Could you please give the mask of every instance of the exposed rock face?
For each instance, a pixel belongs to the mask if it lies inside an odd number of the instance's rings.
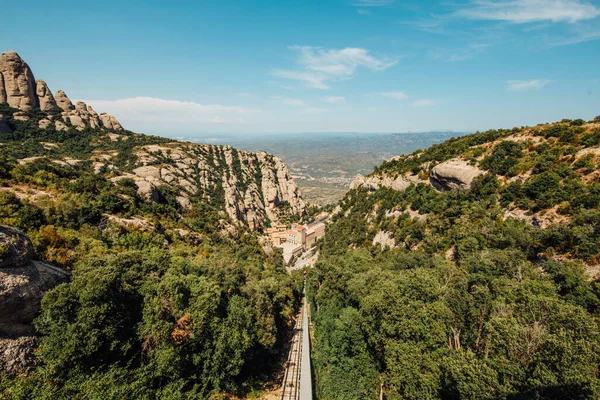
[[[191,207],[190,196],[199,196],[208,202],[220,206],[234,222],[246,224],[253,230],[260,230],[268,219],[274,223],[278,223],[283,215],[304,215],[307,207],[296,184],[289,171],[280,159],[263,152],[255,153],[239,151],[229,146],[216,146],[176,142],[163,145],[146,145],[136,151],[137,161],[141,166],[133,170],[131,174],[125,174],[112,179],[116,181],[129,177],[136,183],[139,193],[149,199],[157,201],[160,197],[158,193],[160,186],[167,185],[178,188],[181,194],[176,198],[183,208]],[[107,163],[111,162],[110,158],[102,160]]]
[[[45,81],[39,79],[36,83],[36,92],[39,102],[40,110],[50,114],[56,114],[61,111],[56,102],[52,93],[49,89]]]
[[[101,113],[99,117],[104,127],[110,130],[118,131],[122,131],[124,130],[120,123],[112,116],[106,113]]]
[[[65,92],[61,90],[58,90],[55,97],[58,106],[62,111],[67,112],[75,109],[75,107],[67,96]]]
[[[36,86],[33,74],[29,67],[20,57],[15,51],[5,51],[0,57],[0,73],[2,76],[3,89],[0,89],[0,100],[7,103],[12,107],[17,108],[23,111],[30,111],[39,108],[39,104],[36,92]]]
[[[3,133],[12,133],[13,131],[4,115],[0,114],[0,134]]]
[[[432,186],[441,191],[456,189],[463,189],[470,188],[473,179],[484,172],[475,166],[469,165],[466,161],[459,159],[452,159],[437,165],[432,169],[430,179]]]
[[[356,189],[360,187],[364,187],[373,191],[383,187],[384,188],[389,188],[400,191],[406,190],[411,184],[426,183],[428,182],[421,179],[416,175],[400,175],[394,178],[390,176],[370,176],[366,177],[361,175],[357,175],[350,185],[350,189]]]
[[[81,131],[87,127],[95,128],[100,127],[100,121],[98,115],[92,108],[87,106],[84,102],[79,101],[76,105],[74,110],[64,111],[62,113],[62,118],[64,122],[69,121],[76,129]]]
[[[374,246],[378,244],[380,245],[382,249],[385,249],[386,247],[390,248],[394,248],[396,245],[395,240],[393,236],[390,232],[384,231],[379,231],[375,236],[372,242]]]
[[[39,312],[41,300],[46,291],[69,279],[69,273],[49,264],[34,260],[35,256],[31,242],[22,232],[10,227],[0,226],[0,370],[4,370],[10,375],[15,375],[31,365],[32,359],[32,345],[35,333],[32,322]]]

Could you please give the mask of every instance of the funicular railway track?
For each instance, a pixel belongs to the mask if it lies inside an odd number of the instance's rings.
[[[299,400],[300,396],[300,378],[302,349],[302,332],[304,313],[304,298],[302,301],[302,307],[295,324],[294,331],[291,344],[290,349],[286,363],[286,371],[284,376],[281,400]]]

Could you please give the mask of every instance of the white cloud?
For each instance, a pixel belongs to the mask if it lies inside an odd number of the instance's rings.
[[[368,50],[360,48],[326,49],[321,47],[303,46],[290,46],[289,50],[299,53],[297,61],[301,69],[295,69],[291,70],[283,69],[273,69],[272,74],[280,78],[286,79],[303,81],[306,86],[321,89],[325,89],[329,88],[328,82],[332,82],[351,79],[359,67],[375,71],[380,70],[384,70],[394,65],[397,61],[384,58],[379,59],[369,54]]]
[[[359,7],[384,7],[389,6],[395,3],[395,0],[358,0],[352,5]]]
[[[361,15],[370,15],[370,11],[365,9],[357,9],[357,13]]]
[[[311,72],[292,70],[287,70],[273,69],[273,75],[280,78],[284,79],[295,80],[303,81],[306,85],[313,88],[322,89],[327,89],[330,87],[324,82],[327,80],[327,76],[320,74],[316,74]]]
[[[107,112],[115,116],[126,128],[134,130],[151,131],[164,130],[160,128],[182,129],[197,128],[204,126],[213,126],[225,124],[230,125],[244,125],[255,119],[261,114],[261,110],[235,106],[213,105],[205,105],[197,103],[148,97],[136,97],[114,100],[82,100],[99,112]]]
[[[404,100],[408,99],[408,95],[407,95],[403,92],[395,91],[397,92],[384,92],[380,93],[380,95],[385,97],[397,100]]]
[[[338,103],[346,103],[346,101],[345,97],[341,96],[326,96],[321,99],[324,102],[333,104]]]
[[[473,6],[457,11],[455,15],[472,19],[504,21],[512,23],[525,23],[545,21],[558,22],[569,22],[573,23],[579,21],[593,19],[600,16],[600,9],[591,3],[579,0],[502,0],[498,1],[488,0],[472,0]]]
[[[547,85],[553,81],[549,80],[543,80],[538,79],[534,80],[510,80],[506,82],[508,90],[514,91],[518,91],[530,89],[539,89]]]
[[[411,106],[417,108],[427,107],[431,107],[436,105],[436,103],[434,100],[428,99],[422,99],[412,102]]]
[[[304,107],[307,105],[306,104],[303,100],[295,98],[291,98],[283,96],[275,96],[271,98],[284,104],[292,106]]]

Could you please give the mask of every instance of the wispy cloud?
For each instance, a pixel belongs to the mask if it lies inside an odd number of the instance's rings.
[[[214,105],[207,105],[191,102],[164,99],[149,97],[135,97],[115,100],[83,100],[86,104],[90,105],[100,112],[108,112],[121,121],[126,128],[133,129],[153,130],[161,127],[170,127],[170,129],[187,128],[196,128],[204,126],[212,126],[225,124],[232,125],[244,125],[258,118],[262,110],[235,106]]]
[[[370,15],[370,11],[365,9],[358,9],[356,10],[358,14],[363,15]]]
[[[429,107],[435,106],[437,104],[434,100],[428,99],[419,99],[421,100],[417,100],[411,103],[411,106],[416,108]]]
[[[384,7],[393,5],[395,2],[395,0],[358,0],[353,3],[354,6],[361,7]]]
[[[393,92],[383,92],[379,93],[380,95],[384,97],[393,99],[398,100],[404,100],[408,99],[408,95],[403,92],[397,91]]]
[[[321,99],[324,102],[332,104],[339,103],[346,103],[346,101],[345,97],[341,96],[326,96]]]
[[[498,1],[488,0],[472,0],[472,5],[468,7],[455,12],[454,15],[473,19],[502,21],[519,24],[526,23],[546,21],[557,22],[575,22],[593,19],[600,16],[600,9],[593,4],[579,0],[502,0]]]
[[[545,80],[538,79],[534,80],[511,80],[507,81],[507,89],[511,91],[519,91],[531,89],[538,89],[542,88],[552,82],[551,80]]]
[[[359,67],[365,68],[373,71],[384,70],[394,65],[398,61],[385,58],[378,58],[370,55],[368,50],[361,48],[328,49],[320,47],[302,46],[290,46],[289,50],[299,53],[297,61],[301,69],[274,69],[272,72],[274,76],[284,79],[303,81],[306,86],[319,89],[325,89],[329,88],[328,82],[332,82],[351,79]]]
[[[593,23],[578,23],[580,24],[573,25],[565,36],[556,38],[548,38],[549,43],[548,46],[552,47],[576,44],[600,39],[600,25]]]

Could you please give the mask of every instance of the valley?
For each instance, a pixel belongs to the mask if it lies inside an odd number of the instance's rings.
[[[346,133],[324,133],[265,135],[247,137],[231,136],[220,138],[216,137],[186,138],[188,140],[217,144],[228,144],[237,148],[249,151],[265,151],[281,158],[288,168],[302,191],[304,199],[310,204],[320,206],[337,203],[343,197],[356,174],[365,175],[371,173],[376,166],[393,157],[404,154],[442,142],[452,137],[464,135],[464,133],[440,132],[426,132],[424,133],[370,134]]]

